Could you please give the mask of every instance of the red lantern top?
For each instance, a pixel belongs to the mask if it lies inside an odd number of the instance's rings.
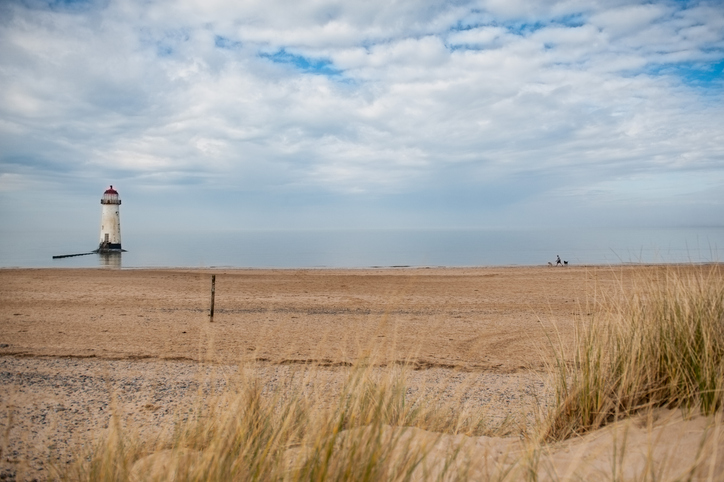
[[[120,205],[121,201],[119,198],[118,192],[115,189],[114,190],[112,184],[104,193],[101,200],[101,204],[115,204]]]

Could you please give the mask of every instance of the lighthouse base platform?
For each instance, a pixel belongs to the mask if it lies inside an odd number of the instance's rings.
[[[127,250],[122,249],[120,244],[107,243],[103,242],[105,243],[100,243],[99,247],[94,251],[97,253],[117,253],[124,252]]]

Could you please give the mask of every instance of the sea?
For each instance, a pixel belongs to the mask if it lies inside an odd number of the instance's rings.
[[[571,266],[664,263],[700,263],[721,262],[724,248],[724,226],[718,227],[648,228],[440,229],[318,230],[252,230],[248,231],[155,233],[130,230],[122,232],[124,253],[118,256],[90,255],[58,259],[52,256],[90,252],[97,247],[97,239],[89,233],[55,232],[52,237],[40,232],[17,232],[0,229],[0,267],[57,268],[139,268],[162,267],[211,268],[317,268],[531,266],[554,263],[558,255]]]

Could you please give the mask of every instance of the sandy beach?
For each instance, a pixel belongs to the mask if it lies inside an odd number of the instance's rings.
[[[634,268],[577,267],[563,268],[513,268],[329,270],[194,270],[12,269],[0,270],[0,320],[2,331],[0,354],[22,356],[89,357],[108,359],[209,360],[232,363],[249,356],[276,364],[325,359],[331,365],[352,362],[372,349],[386,361],[409,359],[422,367],[441,367],[508,372],[540,366],[541,350],[545,350],[546,332],[554,325],[563,338],[569,335],[574,320],[591,315],[590,302],[597,293],[615,293],[621,283],[628,283]],[[216,275],[215,314],[213,323],[209,323],[211,275]]]
[[[171,424],[190,396],[198,395],[201,386],[223,382],[240,364],[253,365],[268,381],[280,378],[285,370],[311,363],[333,375],[358,360],[369,356],[381,367],[407,361],[415,370],[411,390],[437,385],[450,390],[460,383],[497,417],[525,414],[534,399],[546,401],[546,366],[551,350],[551,339],[570,344],[576,323],[583,323],[604,306],[593,299],[615,303],[621,292],[642,274],[653,275],[666,267],[535,267],[330,270],[82,269],[0,269],[0,396],[3,411],[0,428],[3,434],[0,477],[26,480],[48,478],[49,466],[68,463],[72,451],[92,443],[109,424],[109,405],[117,402],[126,423],[158,428]],[[215,316],[211,322],[209,316],[211,276],[216,275]]]

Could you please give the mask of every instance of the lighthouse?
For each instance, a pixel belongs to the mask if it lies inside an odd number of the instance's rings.
[[[119,209],[121,202],[118,192],[111,186],[104,193],[101,200],[102,210],[100,236],[100,242],[97,252],[101,253],[118,252],[123,251],[121,247],[121,239]]]

